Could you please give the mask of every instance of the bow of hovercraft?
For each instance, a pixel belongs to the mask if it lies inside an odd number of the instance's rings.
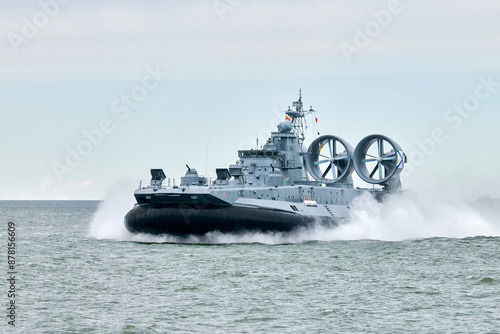
[[[177,188],[152,190],[146,189],[136,191],[135,195],[138,203],[125,215],[125,226],[130,232],[139,233],[185,235],[192,234],[202,235],[210,231],[231,232],[254,231],[273,231],[288,232],[300,226],[307,226],[319,220],[313,216],[298,214],[290,205],[285,205],[281,208],[273,208],[242,201],[230,202],[230,191],[224,192],[220,195],[229,197],[228,202],[213,194],[203,193],[204,187],[191,187],[188,191]],[[272,202],[275,207],[276,202]]]

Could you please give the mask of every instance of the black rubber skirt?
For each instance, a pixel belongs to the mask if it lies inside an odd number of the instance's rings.
[[[271,231],[288,232],[300,227],[306,227],[318,223],[332,225],[337,225],[336,221],[329,217],[322,217],[308,216],[277,210],[270,210],[229,206],[205,205],[201,208],[199,206],[182,204],[178,205],[161,206],[152,204],[136,206],[125,216],[125,226],[130,232],[137,233],[187,235],[191,234],[200,235],[213,231],[228,232],[259,231]]]

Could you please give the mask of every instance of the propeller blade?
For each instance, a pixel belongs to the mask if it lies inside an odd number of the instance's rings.
[[[377,159],[363,159],[360,161],[364,162],[368,162],[377,161]]]
[[[397,156],[394,154],[395,155],[384,157],[383,156],[382,160],[396,160]]]
[[[378,139],[378,156],[381,157],[383,156],[384,152],[383,143],[383,139]]]
[[[383,177],[382,165],[380,161],[378,164],[379,168],[379,179],[381,180]]]
[[[332,163],[331,162],[325,171],[322,176],[322,178],[326,178],[325,177],[332,167]]]
[[[372,178],[375,173],[379,167],[379,165],[377,164],[371,173],[369,177]]]
[[[332,157],[335,157],[337,154],[336,144],[336,140],[333,140],[333,148]]]
[[[334,161],[333,163],[337,169],[337,175],[341,175],[344,171],[340,163],[338,162],[340,161]]]
[[[329,148],[330,156],[333,156],[331,142],[332,141],[328,140],[328,144]]]
[[[334,160],[344,160],[349,158],[347,154],[343,155],[339,155],[334,158]]]
[[[314,164],[315,165],[321,164],[327,162],[331,161],[329,159],[327,160],[323,160],[315,161]]]
[[[376,159],[377,157],[366,153],[365,155]]]

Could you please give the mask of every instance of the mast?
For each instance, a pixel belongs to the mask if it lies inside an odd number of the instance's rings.
[[[301,88],[299,91],[299,97],[298,101],[294,101],[292,105],[293,105],[293,110],[289,106],[287,111],[285,113],[290,117],[293,127],[293,132],[297,137],[299,141],[301,148],[305,138],[305,131],[304,126],[305,120],[305,116],[311,113],[315,112],[311,105],[309,110],[304,110],[303,107]]]

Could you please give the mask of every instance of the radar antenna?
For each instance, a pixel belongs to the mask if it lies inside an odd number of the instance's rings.
[[[301,88],[299,91],[299,97],[298,101],[293,102],[293,108],[288,107],[288,109],[285,114],[290,117],[293,127],[293,132],[297,137],[301,146],[305,139],[305,134],[304,123],[306,123],[305,116],[316,111],[311,106],[309,110],[304,110],[303,107]],[[306,126],[307,128],[307,123]]]

